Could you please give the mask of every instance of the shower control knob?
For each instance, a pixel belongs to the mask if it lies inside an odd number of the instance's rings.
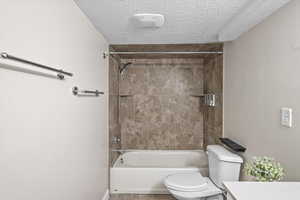
[[[112,143],[115,144],[117,144],[121,142],[121,139],[118,137],[114,136],[112,139]]]

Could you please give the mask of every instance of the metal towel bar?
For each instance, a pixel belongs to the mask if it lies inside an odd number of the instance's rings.
[[[76,86],[74,86],[72,91],[74,95],[87,94],[94,94],[95,96],[99,96],[99,94],[104,94],[104,92],[101,92],[97,90],[78,90],[80,89]]]
[[[4,52],[0,54],[3,59],[8,59],[24,63],[28,64],[44,69],[56,72],[58,73],[57,76],[60,79],[64,79],[64,75],[71,76],[73,76],[73,74],[69,72],[64,71],[60,69],[53,68],[45,65],[40,64],[30,61],[20,58],[10,55],[7,53]]]

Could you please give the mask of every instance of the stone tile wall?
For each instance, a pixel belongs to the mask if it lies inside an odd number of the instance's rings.
[[[191,96],[202,94],[204,85],[203,63],[203,59],[146,59],[126,60],[122,59],[122,63],[130,62],[132,63],[120,77],[120,111],[119,120],[121,128],[122,149],[199,149],[203,148],[203,139],[204,135],[203,120],[203,108],[201,107],[200,98]]]
[[[223,131],[223,104],[222,100],[223,92],[223,55],[196,58],[170,58],[148,59],[140,59],[110,58],[110,102],[109,106],[110,114],[110,149],[159,149],[163,150],[198,149],[203,149],[206,145],[218,143]],[[213,93],[217,94],[217,107],[208,107],[204,106],[201,98],[195,96],[205,93]],[[122,76],[119,73],[119,67],[121,62],[123,63],[132,62],[124,72]],[[122,139],[120,144],[113,144],[111,141],[114,135]],[[112,164],[119,154],[111,151],[111,162]]]
[[[109,63],[109,139],[110,155],[109,155],[111,165],[115,161],[118,155],[118,153],[112,151],[112,150],[117,149],[121,149],[121,143],[115,144],[112,141],[113,137],[116,137],[121,138],[121,135],[119,121],[119,64],[120,60],[116,57],[115,58],[111,57],[110,56]]]
[[[211,144],[216,144],[220,143],[219,139],[223,134],[223,55],[217,55],[212,58],[205,60],[204,67],[204,91],[207,93],[212,93],[216,94],[216,107],[207,107],[204,115],[204,124],[205,142],[204,140],[205,146]]]

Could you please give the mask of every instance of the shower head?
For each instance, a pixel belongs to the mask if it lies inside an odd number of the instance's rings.
[[[122,75],[127,67],[133,63],[129,62],[127,63],[125,63],[120,69],[120,74]]]

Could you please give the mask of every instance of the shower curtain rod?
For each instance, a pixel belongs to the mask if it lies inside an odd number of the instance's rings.
[[[149,52],[151,51],[143,52],[112,52],[114,51],[110,52],[109,51],[110,55],[114,55],[118,54],[119,55],[124,54],[128,55],[129,54],[223,54],[223,51],[201,51],[185,52],[177,52],[173,51],[175,52],[170,51],[160,52],[159,51],[155,52]]]

